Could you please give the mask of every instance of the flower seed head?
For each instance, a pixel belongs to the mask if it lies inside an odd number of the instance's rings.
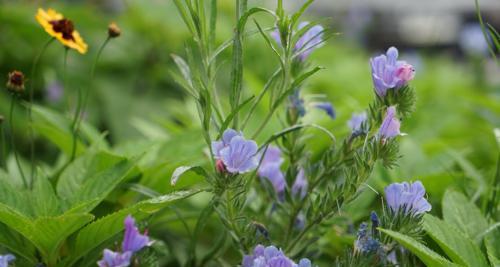
[[[109,24],[108,29],[108,36],[111,38],[116,38],[120,36],[121,34],[121,30],[116,23],[113,22]]]
[[[20,71],[14,70],[8,74],[7,88],[10,92],[19,94],[23,93],[25,88],[24,85],[24,74]]]

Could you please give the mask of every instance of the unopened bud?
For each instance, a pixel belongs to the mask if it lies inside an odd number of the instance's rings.
[[[216,162],[216,169],[219,173],[223,173],[227,172],[226,168],[222,160],[220,159],[219,158]]]
[[[108,36],[111,38],[116,38],[120,36],[121,34],[121,30],[116,23],[113,22],[108,25]]]
[[[7,89],[11,92],[20,94],[24,92],[24,74],[20,71],[14,70],[8,74]]]

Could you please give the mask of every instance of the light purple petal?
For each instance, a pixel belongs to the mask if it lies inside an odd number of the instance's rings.
[[[124,238],[122,244],[122,250],[126,252],[127,251],[131,251],[132,253],[136,252],[149,245],[150,241],[147,235],[140,234],[138,228],[136,227],[134,218],[130,215],[128,215],[125,220],[125,231]]]
[[[236,136],[231,139],[231,141],[228,146],[227,146],[220,151],[221,158],[227,170],[231,173],[243,173],[248,172],[254,169],[258,166],[258,158],[256,154],[258,147],[255,141],[250,140],[246,140],[241,136]]]
[[[399,135],[400,133],[400,122],[396,117],[396,110],[394,106],[392,106],[387,109],[385,117],[383,121],[379,130],[378,136],[383,139],[387,139],[395,137]]]
[[[294,196],[298,196],[297,195],[302,199],[306,196],[308,188],[308,183],[307,179],[305,175],[304,169],[301,168],[298,173],[294,183],[292,187],[292,193]]]

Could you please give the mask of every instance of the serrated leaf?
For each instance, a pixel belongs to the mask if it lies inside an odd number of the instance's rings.
[[[34,215],[34,217],[49,216],[55,216],[61,214],[62,210],[60,200],[56,195],[54,191],[53,187],[48,178],[41,170],[38,170],[34,178],[32,192],[29,192],[28,196],[30,200]]]
[[[380,229],[381,232],[391,237],[399,243],[418,257],[426,266],[433,267],[443,267],[447,266],[451,267],[455,267],[459,266],[449,261],[437,253],[420,243],[416,240],[408,236],[389,230],[384,229]]]
[[[488,265],[485,258],[479,247],[469,238],[463,233],[458,232],[453,226],[431,215],[424,215],[424,221],[423,226],[427,233],[443,250],[454,262],[463,265],[473,267],[489,266]]]
[[[488,228],[488,223],[482,214],[481,211],[462,194],[454,191],[449,190],[446,191],[442,201],[443,217],[444,221],[449,224],[452,225],[471,239],[477,241],[476,238]]]
[[[24,191],[26,190],[16,188],[11,182],[8,175],[2,171],[0,173],[0,202],[21,213],[29,217],[32,213],[31,207],[29,206],[29,202]]]
[[[83,228],[78,234],[76,240],[73,257],[70,266],[80,259],[84,255],[118,233],[122,231],[124,227],[123,223],[126,216],[130,214],[139,221],[167,206],[172,202],[178,200],[191,196],[199,192],[196,190],[188,190],[186,191],[181,191],[142,201],[131,206],[97,220]]]

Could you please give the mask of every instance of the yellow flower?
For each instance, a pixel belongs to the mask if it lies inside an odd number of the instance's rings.
[[[63,15],[50,8],[46,11],[40,8],[39,8],[37,13],[35,17],[38,22],[45,30],[48,34],[54,37],[60,41],[65,46],[76,50],[82,54],[85,54],[87,50],[87,44],[83,40],[80,35],[75,29],[72,21],[63,17]]]

